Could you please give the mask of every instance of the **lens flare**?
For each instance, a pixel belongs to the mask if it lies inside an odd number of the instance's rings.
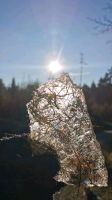
[[[52,60],[48,66],[49,71],[53,74],[57,73],[62,71],[62,66],[59,62],[58,60],[54,60],[53,62]]]

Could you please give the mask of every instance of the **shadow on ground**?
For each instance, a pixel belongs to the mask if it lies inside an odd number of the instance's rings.
[[[26,135],[25,137],[17,138],[13,138],[9,140],[0,141],[0,199],[7,200],[31,200],[35,198],[35,199],[42,200],[52,200],[52,196],[54,192],[58,191],[63,185],[64,187],[64,183],[59,183],[52,178],[56,175],[60,168],[57,155],[53,153],[49,152],[41,154],[36,155],[32,155],[32,150],[29,142],[28,141]]]
[[[90,189],[90,188],[80,193],[77,199],[77,191],[80,189],[75,186],[67,185],[61,182],[57,182],[54,178],[57,174],[60,168],[57,154],[51,149],[47,149],[44,144],[44,148],[39,144],[28,140],[27,136],[23,136],[18,138],[17,137],[9,139],[0,140],[0,200],[31,200],[35,199],[40,200],[53,200],[53,194],[55,194],[54,197],[55,200],[72,200],[76,199],[80,200],[84,199],[89,200],[96,200],[100,199],[105,200],[111,200],[112,194],[112,186],[105,188],[100,188],[98,187]],[[83,196],[83,192],[86,192],[86,195]],[[112,179],[110,177],[110,185]],[[112,172],[109,173],[111,176]]]

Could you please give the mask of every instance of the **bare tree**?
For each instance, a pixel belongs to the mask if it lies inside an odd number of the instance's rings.
[[[112,0],[108,0],[110,1],[107,3],[105,8],[103,8],[104,12],[104,15],[99,18],[89,18],[90,20],[96,24],[95,29],[99,32],[101,33],[112,32]]]

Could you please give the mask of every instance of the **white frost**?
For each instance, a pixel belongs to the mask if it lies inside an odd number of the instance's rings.
[[[52,147],[56,150],[59,157],[61,168],[58,175],[58,180],[61,181],[75,183],[75,177],[77,177],[79,181],[89,180],[90,184],[99,186],[106,186],[108,177],[103,155],[102,154],[100,146],[96,139],[88,112],[84,96],[82,90],[78,86],[73,83],[68,74],[63,74],[58,78],[40,86],[35,92],[32,100],[27,104],[30,121],[30,127],[31,131],[30,135],[31,139],[36,140],[41,143],[46,144]]]

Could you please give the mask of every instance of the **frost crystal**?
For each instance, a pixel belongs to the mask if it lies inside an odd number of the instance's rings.
[[[81,182],[85,182],[89,185],[106,186],[108,178],[104,160],[99,143],[97,142],[95,134],[93,130],[90,118],[88,113],[84,95],[81,88],[74,84],[68,74],[62,74],[60,77],[50,81],[40,86],[34,93],[33,99],[27,104],[28,111],[30,120],[30,131],[31,129],[30,138],[33,140],[51,147],[56,151],[59,157],[60,165],[60,170],[57,177],[59,181],[74,183]]]

